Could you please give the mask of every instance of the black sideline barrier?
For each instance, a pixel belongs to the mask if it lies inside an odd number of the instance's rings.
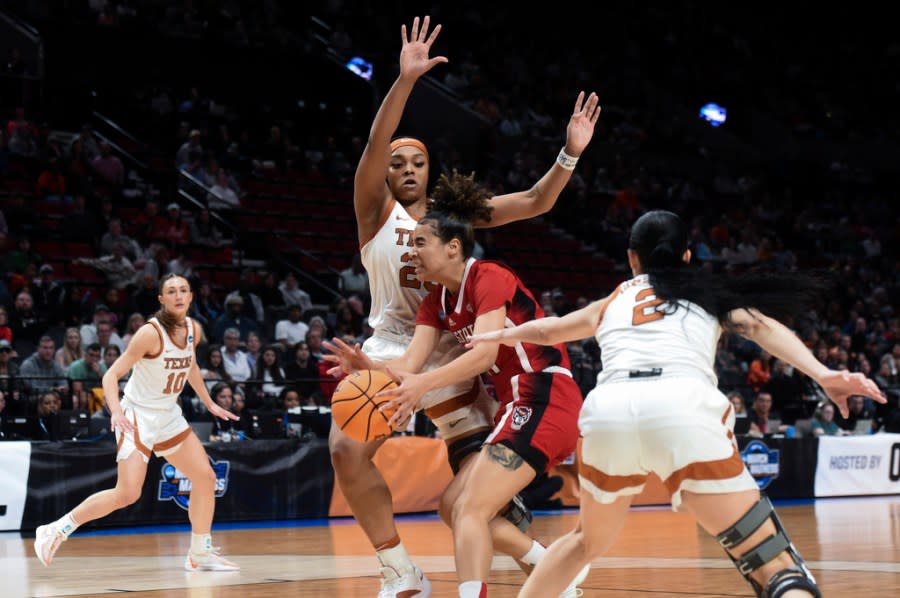
[[[317,439],[301,442],[297,439],[259,440],[229,443],[207,443],[205,447],[217,476],[215,522],[230,521],[327,517],[332,493],[333,474],[326,440]],[[28,495],[21,524],[21,529],[30,529],[59,517],[92,493],[115,486],[116,476],[115,445],[111,440],[99,442],[67,442],[33,443],[27,491]],[[113,526],[188,522],[187,497],[190,486],[164,459],[152,456],[149,463],[141,497],[135,504],[113,513],[93,525]]]

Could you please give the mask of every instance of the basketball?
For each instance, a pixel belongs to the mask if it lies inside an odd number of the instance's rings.
[[[349,375],[342,380],[334,391],[331,404],[332,416],[338,427],[351,438],[363,442],[368,442],[389,436],[393,430],[388,424],[391,414],[387,412],[383,413],[378,410],[379,405],[391,399],[387,398],[375,398],[377,393],[386,389],[394,388],[398,386],[388,374],[377,370],[360,370]]]

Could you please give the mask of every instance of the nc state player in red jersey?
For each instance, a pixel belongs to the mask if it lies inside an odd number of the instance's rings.
[[[440,283],[419,306],[414,336],[403,356],[389,362],[375,363],[357,350],[341,344],[336,347],[343,367],[387,369],[402,382],[398,388],[381,394],[394,397],[383,409],[393,409],[392,425],[407,419],[416,409],[425,392],[488,372],[491,376],[501,402],[494,428],[472,467],[453,508],[452,521],[461,598],[486,596],[486,585],[493,549],[489,524],[501,508],[536,477],[574,452],[578,436],[577,419],[582,403],[581,394],[569,371],[569,358],[564,345],[544,346],[522,343],[513,347],[481,344],[445,365],[423,373],[419,373],[445,330],[452,332],[464,346],[473,333],[483,333],[521,324],[544,316],[539,303],[511,269],[499,263],[470,258],[474,242],[473,221],[490,219],[489,195],[470,178],[455,173],[450,177],[443,176],[434,191],[432,208],[416,225],[411,255],[417,278]],[[576,596],[573,582],[561,596]]]

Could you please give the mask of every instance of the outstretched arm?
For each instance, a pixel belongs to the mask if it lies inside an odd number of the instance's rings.
[[[493,197],[489,203],[494,209],[489,222],[478,222],[477,226],[494,227],[511,222],[530,218],[546,212],[552,208],[571,177],[574,164],[568,169],[563,167],[558,158],[548,171],[531,189]],[[567,137],[563,152],[573,158],[579,158],[593,136],[595,124],[601,112],[596,93],[591,93],[585,102],[585,94],[582,90],[576,100],[574,110],[567,127]]]
[[[536,319],[512,328],[506,328],[472,336],[466,346],[470,348],[485,344],[503,344],[511,347],[521,342],[541,345],[551,345],[583,339],[593,336],[614,293],[603,299],[590,304],[561,317],[547,317]]]
[[[390,368],[396,370],[415,373],[421,370],[430,354],[435,350],[440,339],[441,332],[437,329],[426,325],[417,325],[413,337],[402,356],[388,361],[375,361],[362,352],[359,342],[351,346],[336,337],[330,341],[323,341],[323,345],[330,353],[324,354],[323,359],[333,366],[326,372],[330,375],[336,376],[366,369],[386,371]]]
[[[415,17],[409,36],[405,24],[401,27],[402,45],[400,56],[400,73],[382,102],[372,124],[368,141],[356,170],[354,189],[354,204],[360,241],[371,238],[376,231],[390,195],[385,180],[390,158],[390,141],[400,122],[407,101],[417,80],[436,65],[449,61],[443,56],[429,58],[430,49],[442,27],[438,24],[429,35],[430,17],[425,16],[420,29],[419,17]]]
[[[735,325],[737,332],[758,344],[772,355],[790,364],[817,382],[836,405],[843,416],[848,417],[847,399],[852,395],[868,396],[880,403],[885,403],[886,399],[875,383],[862,374],[845,371],[831,370],[819,361],[792,331],[776,320],[767,316],[756,310],[738,309],[729,313],[730,321]]]

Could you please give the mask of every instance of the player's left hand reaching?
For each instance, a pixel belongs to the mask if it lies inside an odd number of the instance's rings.
[[[591,140],[593,135],[595,126],[601,111],[597,94],[593,92],[585,99],[585,92],[581,91],[577,97],[572,115],[567,126],[567,138],[565,148],[567,154],[574,157],[579,157]]]

